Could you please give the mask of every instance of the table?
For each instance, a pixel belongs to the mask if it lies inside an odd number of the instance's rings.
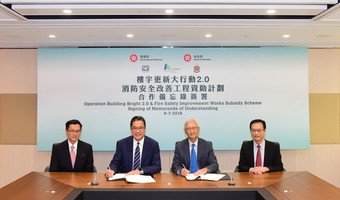
[[[154,174],[155,183],[138,184],[132,183],[128,183],[124,180],[112,181],[107,181],[103,173],[82,173],[32,172],[0,189],[0,199],[7,199],[87,199],[111,199],[114,197],[115,200],[124,199],[124,200],[133,199],[143,200],[144,199],[170,199],[174,200],[185,199],[212,199],[216,200],[221,199],[315,199],[340,200],[340,189],[313,175],[307,172],[278,172],[255,175],[247,172],[235,173],[230,174],[233,178],[236,185],[230,186],[226,180],[221,180],[217,182],[211,181],[188,181],[183,177],[168,173]],[[99,185],[94,186],[90,184],[95,176]]]

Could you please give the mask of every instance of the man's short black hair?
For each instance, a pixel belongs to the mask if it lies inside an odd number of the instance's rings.
[[[257,123],[262,123],[263,124],[263,128],[266,129],[266,122],[264,120],[260,119],[255,119],[251,121],[249,127],[251,129],[252,124]]]
[[[146,124],[145,119],[141,116],[135,116],[131,119],[130,124],[130,128],[132,128],[132,126],[133,122],[138,121],[143,121],[144,125],[144,128],[146,128]]]
[[[67,131],[69,127],[71,124],[77,124],[81,127],[79,128],[82,129],[82,125],[79,120],[73,119],[68,121],[67,121],[65,125]]]

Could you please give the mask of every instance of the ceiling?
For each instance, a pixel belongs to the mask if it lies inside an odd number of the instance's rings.
[[[0,0],[0,48],[27,48],[50,47],[166,47],[199,47],[256,46],[294,46],[332,48],[340,47],[340,6],[338,0]],[[174,9],[172,14],[165,14],[165,9]],[[267,10],[276,10],[275,14],[266,14]],[[72,13],[64,14],[63,9],[71,10]],[[126,34],[134,34],[129,39]],[[204,37],[208,33],[212,37]],[[54,39],[48,36],[55,35]]]

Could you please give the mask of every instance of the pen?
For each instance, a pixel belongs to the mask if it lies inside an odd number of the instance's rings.
[[[107,169],[112,171],[109,165],[107,168]],[[114,175],[113,173],[112,175]]]
[[[114,176],[115,172],[112,173],[112,175],[109,171],[108,174],[109,172],[109,176]],[[112,171],[114,170],[111,170],[110,166],[107,167],[108,170]]]
[[[185,169],[187,167],[182,163],[182,165]]]

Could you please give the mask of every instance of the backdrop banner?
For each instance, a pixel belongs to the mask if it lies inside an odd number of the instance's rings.
[[[267,139],[279,142],[282,149],[305,149],[309,147],[308,67],[306,48],[267,48],[46,48],[38,50],[38,150],[46,151],[51,149],[53,143],[65,140],[65,122],[71,119],[79,119],[83,125],[83,129],[81,139],[93,145],[95,151],[114,151],[117,140],[131,135],[129,124],[132,116],[141,115],[146,119],[146,134],[159,142],[161,150],[174,150],[175,142],[186,138],[183,122],[194,117],[200,124],[200,137],[212,141],[215,150],[239,150],[243,140],[251,139],[249,124],[251,120],[261,118],[267,122]]]

